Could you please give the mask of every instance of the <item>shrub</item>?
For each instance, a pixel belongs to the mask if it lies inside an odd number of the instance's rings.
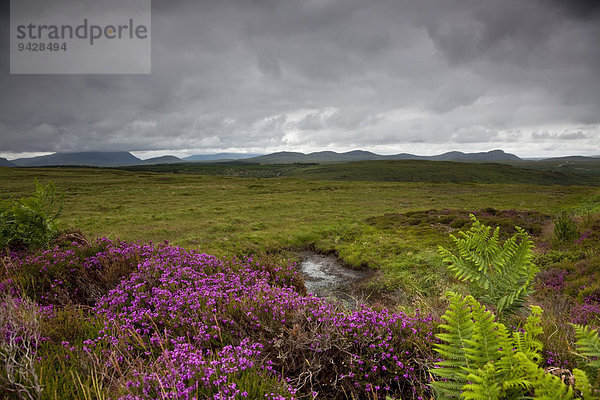
[[[76,304],[93,306],[99,298],[117,285],[123,277],[134,271],[139,260],[155,251],[155,247],[151,245],[142,245],[123,242],[114,242],[108,239],[98,239],[95,243],[84,245],[74,242],[69,246],[55,247],[48,250],[39,250],[35,252],[18,252],[8,253],[12,256],[3,260],[5,267],[3,272],[8,279],[0,285],[11,285],[20,293],[43,305],[57,305]]]
[[[41,398],[239,398],[245,395],[249,398],[358,398],[383,399],[388,394],[398,398],[417,398],[430,396],[428,367],[434,362],[432,348],[434,324],[429,315],[411,315],[363,306],[350,310],[311,295],[298,293],[299,277],[295,267],[258,263],[250,258],[225,260],[167,245],[144,245],[100,239],[92,244],[82,240],[31,253],[10,251],[3,261],[6,280],[0,283],[0,292],[31,298],[48,310],[37,331],[45,338],[37,348],[35,372],[43,389]]]
[[[62,209],[63,196],[57,194],[54,184],[50,182],[45,186],[35,180],[35,192],[31,196],[17,200],[5,200],[0,203],[0,248],[42,248],[48,246],[54,237],[58,234],[57,219]]]
[[[225,398],[252,392],[258,383],[251,375],[258,376],[278,398],[287,398],[297,392],[299,398],[312,398],[314,394],[324,398],[384,398],[387,394],[403,398],[413,398],[427,394],[427,367],[432,361],[433,324],[429,316],[411,316],[363,307],[351,312],[316,297],[299,295],[289,284],[295,272],[292,266],[276,268],[263,266],[249,259],[228,261],[174,247],[166,246],[141,258],[137,271],[99,301],[95,312],[107,321],[98,338],[87,343],[88,348],[106,348],[110,358],[124,370],[115,386],[121,387],[125,398],[156,394],[163,389],[169,396]]]

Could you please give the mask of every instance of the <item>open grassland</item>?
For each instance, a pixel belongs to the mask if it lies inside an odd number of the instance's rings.
[[[564,158],[533,161],[520,161],[510,162],[509,164],[516,167],[530,169],[559,172],[571,172],[579,174],[584,174],[590,176],[600,176],[600,158],[578,157],[568,157]]]
[[[449,183],[504,183],[554,185],[600,185],[599,171],[600,161],[589,162],[578,169],[579,163],[569,164],[570,168],[557,168],[559,163],[529,162],[515,163],[511,166],[503,163],[474,163],[416,160],[380,160],[372,161],[284,164],[259,164],[243,161],[208,163],[188,163],[124,167],[123,169],[132,171],[165,172],[180,174],[194,174],[242,177],[294,177],[314,180],[412,182]]]
[[[308,179],[331,180],[342,180],[408,182],[459,183],[500,183],[552,185],[596,185],[600,183],[598,177],[569,171],[553,171],[525,169],[499,163],[469,163],[438,161],[410,160],[395,160],[393,161],[370,161],[319,165],[300,171],[296,171],[295,175]]]
[[[168,174],[80,168],[49,168],[45,169],[2,169],[2,197],[21,197],[32,191],[34,177],[43,182],[51,180],[65,195],[64,209],[61,219],[63,228],[79,229],[89,237],[104,236],[115,239],[158,243],[164,241],[223,257],[239,256],[253,254],[279,261],[295,255],[289,251],[310,247],[325,252],[335,252],[350,266],[375,268],[381,272],[371,284],[379,290],[408,292],[412,297],[437,295],[445,289],[447,276],[436,252],[437,245],[449,243],[448,233],[459,226],[446,226],[418,221],[393,228],[372,222],[377,218],[385,220],[386,216],[420,210],[441,209],[456,210],[466,220],[470,212],[487,208],[502,210],[537,211],[551,216],[565,209],[583,212],[597,211],[600,192],[598,187],[502,184],[342,181],[319,181],[289,178],[239,178],[209,175]]]
[[[456,280],[448,271],[437,251],[438,246],[453,247],[448,234],[468,229],[472,212],[486,225],[500,226],[500,241],[510,238],[518,224],[533,237],[535,263],[540,267],[527,303],[542,306],[544,313],[536,333],[540,342],[532,375],[544,374],[542,367],[568,377],[574,367],[585,365],[573,352],[575,340],[569,321],[598,327],[600,311],[600,188],[593,186],[486,183],[390,182],[346,180],[326,174],[314,179],[284,177],[268,178],[83,168],[50,168],[42,169],[0,169],[0,199],[29,197],[36,178],[42,183],[52,181],[65,196],[60,223],[63,231],[80,230],[89,238],[63,232],[47,251],[6,251],[0,259],[0,363],[0,385],[9,399],[204,398],[339,399],[432,398],[432,371],[439,356],[434,350],[441,315],[449,305],[442,293],[449,289],[483,298],[486,290]],[[374,278],[354,291],[371,305],[352,309],[307,294],[292,261],[306,248],[335,253],[350,267],[375,269]],[[502,318],[515,333],[524,326],[526,311]],[[371,175],[369,164],[359,164],[367,170],[357,168],[344,172],[353,177]],[[158,244],[166,240],[181,247]]]

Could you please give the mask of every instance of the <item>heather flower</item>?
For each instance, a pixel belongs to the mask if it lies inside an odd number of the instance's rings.
[[[106,368],[119,368],[122,399],[253,398],[258,395],[271,399],[306,398],[315,393],[324,398],[347,392],[358,398],[377,397],[415,398],[429,394],[427,366],[432,364],[433,321],[430,316],[395,313],[387,309],[375,310],[363,305],[352,311],[312,295],[301,295],[295,286],[300,279],[293,265],[281,266],[264,266],[250,258],[227,260],[174,246],[131,243],[99,239],[94,245],[64,249],[57,248],[31,255],[14,258],[14,268],[34,268],[45,277],[39,301],[49,306],[89,300],[94,293],[103,293],[100,287],[82,288],[75,278],[103,277],[115,270],[123,276],[120,282],[97,300],[93,313],[104,324],[97,337],[83,341],[81,351],[100,356]],[[73,345],[65,341],[61,346],[72,349]]]

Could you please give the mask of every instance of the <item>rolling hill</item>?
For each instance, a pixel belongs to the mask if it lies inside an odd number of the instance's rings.
[[[336,162],[342,162],[378,160],[421,160],[444,161],[483,162],[514,161],[522,160],[515,155],[499,150],[477,153],[466,153],[455,151],[433,156],[421,156],[404,153],[393,155],[381,155],[366,151],[358,150],[342,153],[338,153],[331,151],[315,152],[307,154],[295,152],[280,152],[247,159],[244,161],[268,164],[305,163]]]
[[[557,179],[562,182],[568,175],[576,182],[580,182],[580,176],[600,177],[600,157],[573,156],[530,160],[523,160],[515,155],[499,150],[476,153],[466,153],[454,151],[432,156],[421,156],[404,153],[392,155],[380,155],[368,151],[356,150],[343,153],[324,151],[306,154],[298,152],[279,152],[260,156],[244,153],[221,153],[209,155],[195,155],[181,159],[174,156],[163,156],[142,160],[127,152],[91,152],[57,153],[51,155],[29,158],[23,158],[9,161],[0,157],[0,166],[11,167],[76,166],[111,167],[151,167],[158,164],[165,165],[166,170],[184,170],[188,173],[220,173],[221,169],[218,164],[226,164],[230,172],[252,175],[259,172],[248,165],[265,166],[265,168],[260,168],[260,176],[269,176],[271,172],[269,166],[276,165],[288,165],[280,170],[279,176],[289,175],[291,171],[304,170],[308,164],[321,164],[320,174],[333,167],[325,167],[329,164],[349,163],[363,161],[423,161],[471,163],[495,163],[504,167],[494,167],[500,171],[509,165],[525,171],[537,170],[541,172],[564,173],[568,174]],[[206,168],[193,166],[195,164],[206,164]],[[416,164],[415,167],[423,168],[425,164]],[[304,167],[291,167],[295,165]]]
[[[182,163],[184,161],[183,160],[175,156],[166,155],[166,156],[155,157],[153,158],[143,160],[138,164],[145,165],[168,164]]]
[[[371,161],[323,164],[296,170],[291,175],[301,178],[316,180],[384,181],[391,182],[421,182],[444,183],[502,183],[552,185],[600,185],[600,177],[572,172],[534,170],[515,167],[510,165],[490,162],[484,163],[419,160],[387,160],[385,161]]]
[[[57,153],[49,155],[27,158],[21,158],[12,161],[18,166],[31,167],[44,166],[64,166],[68,165],[73,166],[121,166],[137,164],[143,162],[128,152],[75,152],[71,153]]]
[[[5,158],[0,157],[0,167],[13,167],[17,165],[10,161]]]
[[[476,161],[481,162],[516,161],[522,160],[517,156],[513,154],[507,153],[501,150],[494,150],[489,152],[469,153],[465,153],[457,151],[448,152],[437,156],[426,157],[423,159],[443,161]]]
[[[185,161],[213,161],[238,160],[262,156],[262,154],[240,153],[219,153],[215,154],[201,154],[189,156],[182,159]]]
[[[571,156],[567,157],[561,157],[544,159],[532,161],[533,160],[525,160],[514,162],[506,162],[509,164],[518,167],[543,171],[566,172],[571,172],[588,175],[600,176],[600,158],[595,157],[575,156]]]

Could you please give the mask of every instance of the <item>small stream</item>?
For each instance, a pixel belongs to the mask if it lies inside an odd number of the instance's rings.
[[[361,271],[355,270],[345,267],[335,255],[326,255],[308,251],[301,254],[300,268],[305,284],[307,291],[319,297],[330,298],[334,298],[340,300],[348,306],[355,307],[355,299],[353,295],[357,284],[368,279],[373,275],[372,271]]]

